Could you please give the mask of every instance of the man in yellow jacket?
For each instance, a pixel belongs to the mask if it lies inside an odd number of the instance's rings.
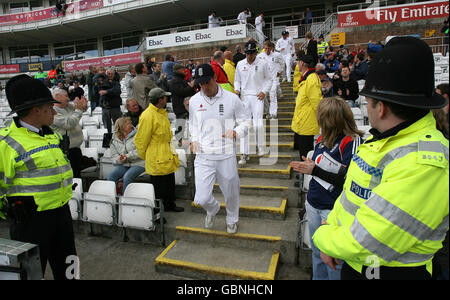
[[[170,123],[168,119],[168,114],[165,108],[167,103],[167,97],[172,94],[159,88],[154,88],[149,92],[150,102],[149,107],[140,115],[138,130],[135,139],[136,148],[140,157],[145,160],[145,165],[146,173],[151,175],[151,181],[155,189],[156,198],[162,199],[165,211],[183,212],[184,208],[176,206],[175,199],[175,173],[179,167],[180,163],[172,141],[172,133]]]
[[[306,157],[308,152],[314,150],[314,136],[319,134],[319,126],[316,117],[317,106],[322,97],[321,86],[321,82],[313,67],[315,64],[312,57],[308,55],[304,55],[299,58],[299,70],[303,75],[300,80],[294,115],[291,127],[295,134],[294,139],[300,153],[300,159],[304,156]]]
[[[431,48],[423,41],[413,37],[397,37],[390,40],[372,63],[365,85],[360,94],[366,96],[368,103],[367,107],[372,136],[359,147],[349,166],[342,194],[337,200],[324,225],[319,227],[313,237],[313,242],[320,250],[322,260],[334,269],[339,260],[344,260],[341,272],[341,279],[391,279],[410,280],[431,279],[433,255],[440,249],[449,225],[449,141],[437,130],[431,109],[445,107],[446,100],[434,92],[434,62]],[[409,57],[415,57],[414,67],[409,64]],[[405,56],[406,51],[411,55]]]
[[[234,83],[235,73],[236,71],[234,62],[232,60],[233,56],[231,51],[226,51],[224,52],[225,62],[223,68],[225,72],[226,73],[234,93]]]

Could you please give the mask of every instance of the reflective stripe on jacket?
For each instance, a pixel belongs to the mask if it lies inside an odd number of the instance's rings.
[[[427,270],[431,273],[433,255],[440,249],[449,225],[449,185],[448,142],[436,128],[436,123],[431,112],[423,118],[392,136],[371,142],[371,138],[359,147],[350,164],[343,191],[327,219],[327,225],[320,226],[313,236],[314,243],[322,252],[330,256],[344,260],[357,271],[361,272],[363,265],[372,267],[375,262],[378,266],[399,267],[412,267],[426,265]]]
[[[17,127],[16,120],[11,123],[10,127],[0,130],[0,199],[10,196],[33,196],[39,211],[43,211],[58,208],[66,204],[72,198],[72,184],[73,174],[70,163],[62,151],[59,146],[61,137],[57,132],[49,133],[43,137],[23,127]],[[0,200],[0,210],[2,205]]]

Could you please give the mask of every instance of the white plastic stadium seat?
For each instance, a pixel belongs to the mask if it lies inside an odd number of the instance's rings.
[[[93,223],[97,223],[107,225],[114,225],[116,222],[116,187],[115,182],[111,181],[95,180],[91,185],[88,192],[84,194],[83,219],[85,221]]]
[[[153,185],[148,183],[132,183],[127,186],[123,196],[119,198],[119,203],[118,226],[147,230],[154,230],[155,226],[154,221],[158,218],[154,216],[155,200],[155,194]]]
[[[85,156],[93,158],[97,163],[98,161],[99,156],[98,152],[98,149],[96,148],[83,148],[82,151],[82,155]]]
[[[73,192],[72,197],[69,201],[69,205],[73,221],[74,220],[79,220],[81,217],[81,204],[83,192],[82,181],[80,178],[73,178],[73,184],[78,184]]]

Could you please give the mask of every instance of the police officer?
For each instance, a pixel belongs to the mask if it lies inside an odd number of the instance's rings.
[[[326,50],[329,45],[324,39],[324,37],[322,33],[319,37],[318,45],[317,46],[317,50],[319,58],[324,54]]]
[[[11,223],[10,232],[11,239],[39,245],[41,265],[44,275],[48,260],[51,267],[54,279],[66,279],[66,260],[69,256],[76,255],[71,215],[68,203],[72,195],[72,179],[73,175],[70,163],[60,147],[62,138],[60,134],[51,130],[50,127],[56,114],[52,103],[60,103],[54,100],[50,92],[40,80],[32,78],[26,75],[19,75],[10,79],[6,85],[6,96],[13,113],[17,114],[10,126],[0,130],[0,193],[0,217],[5,218],[5,213]]]
[[[434,63],[432,51],[424,41],[413,37],[395,37],[389,41],[373,62],[364,87],[360,94],[366,96],[372,136],[358,148],[349,167],[343,191],[329,215],[325,225],[319,227],[313,237],[314,244],[320,249],[322,260],[334,269],[338,259],[344,260],[341,273],[341,279],[430,279],[432,271],[432,257],[441,248],[449,223],[449,183],[448,140],[437,130],[431,109],[446,106],[446,100],[434,92]],[[415,57],[414,67],[409,62],[409,57]],[[420,70],[415,77],[407,76],[416,70]],[[406,51],[412,56],[405,56]]]

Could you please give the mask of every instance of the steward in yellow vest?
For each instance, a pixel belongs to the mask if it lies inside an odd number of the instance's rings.
[[[13,113],[17,114],[10,126],[0,131],[0,217],[5,218],[5,214],[11,224],[11,239],[38,245],[43,275],[49,260],[55,279],[66,279],[67,257],[71,255],[76,255],[71,215],[68,203],[72,196],[72,181],[73,173],[69,162],[61,147],[62,138],[60,134],[51,130],[50,126],[56,113],[53,107],[53,103],[58,103],[40,80],[32,78],[26,75],[18,75],[9,80],[6,86],[6,96]]]
[[[325,53],[326,49],[329,45],[324,39],[323,35],[320,35],[319,37],[318,46],[317,44],[318,54],[319,58]]]
[[[344,261],[340,279],[431,279],[432,259],[441,246],[449,226],[449,142],[436,128],[436,123],[430,110],[446,106],[446,100],[434,92],[434,63],[432,51],[424,41],[413,37],[396,37],[391,40],[372,63],[365,85],[360,94],[366,96],[368,103],[367,107],[372,136],[358,148],[349,167],[342,194],[337,200],[324,225],[319,227],[313,237],[314,244],[320,249],[322,260],[334,269],[338,259]],[[404,55],[406,51],[416,58],[414,66],[407,66],[408,57]],[[413,78],[409,75],[416,70],[420,70],[419,75]]]

